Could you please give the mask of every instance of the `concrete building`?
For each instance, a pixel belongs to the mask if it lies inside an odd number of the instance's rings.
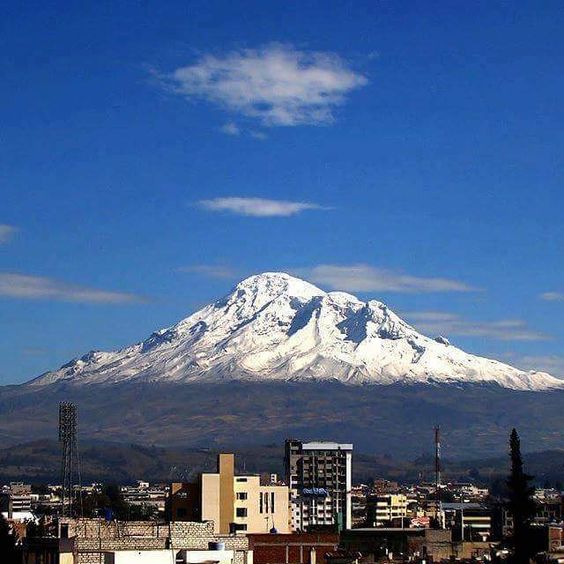
[[[20,482],[11,482],[8,486],[4,486],[0,492],[0,511],[7,519],[21,520],[33,518],[31,513],[32,505],[32,499],[31,486]]]
[[[22,564],[198,564],[204,562],[213,562],[219,564],[252,564],[252,553],[249,549],[247,537],[239,535],[215,535],[212,523],[198,523],[188,522],[160,524],[148,521],[110,522],[100,519],[61,519],[53,523],[49,536],[25,538],[23,543]]]
[[[203,521],[213,521],[215,533],[226,534],[235,532],[256,533],[267,533],[274,529],[280,533],[286,533],[290,531],[289,520],[288,487],[283,485],[262,485],[259,475],[236,475],[234,454],[219,454],[217,473],[202,473],[197,484],[172,484],[169,501],[169,515],[172,520],[186,520],[195,519]]]
[[[167,492],[165,488],[161,486],[151,486],[149,482],[139,480],[135,486],[121,486],[120,489],[122,495],[125,502],[132,505],[143,506],[148,508],[152,508],[156,511],[161,512],[165,512],[165,504],[167,497]]]
[[[479,504],[471,503],[443,503],[442,506],[445,516],[445,523],[453,532],[453,538],[457,540],[469,541],[486,542],[492,538],[492,510]]]
[[[337,549],[339,542],[339,534],[334,533],[304,533],[282,534],[248,534],[249,548],[253,554],[253,564],[323,564],[325,555]]]
[[[296,440],[286,440],[285,452],[286,481],[290,489],[291,521],[292,531],[305,531],[312,527],[334,525],[348,529],[352,527],[352,455],[353,445],[330,442],[303,442]]]
[[[397,526],[402,526],[403,522],[408,516],[408,499],[406,495],[402,494],[385,494],[383,495],[370,496],[367,502],[367,521],[369,526],[374,527]]]

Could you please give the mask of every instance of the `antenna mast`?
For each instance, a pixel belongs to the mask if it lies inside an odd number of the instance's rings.
[[[441,461],[440,457],[441,455],[440,432],[440,426],[437,425],[434,429],[435,453],[435,492],[436,514],[438,520],[440,520],[441,504],[441,494],[440,490],[441,482]]]
[[[75,515],[73,495],[73,487],[75,483],[79,485],[79,499],[80,501],[79,514],[82,514],[80,483],[80,470],[77,435],[78,417],[77,407],[74,403],[68,402],[61,402],[59,405],[59,442],[61,445],[61,484],[62,488],[61,497],[61,515],[71,517]]]

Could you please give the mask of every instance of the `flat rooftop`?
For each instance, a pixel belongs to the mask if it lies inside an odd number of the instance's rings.
[[[302,443],[303,450],[338,450],[353,451],[353,444],[349,443],[342,443],[319,441],[312,442]]]

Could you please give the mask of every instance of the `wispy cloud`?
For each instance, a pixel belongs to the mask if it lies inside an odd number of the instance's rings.
[[[404,314],[405,319],[423,333],[433,336],[437,335],[452,336],[484,337],[497,340],[508,341],[537,341],[551,339],[548,335],[528,327],[525,321],[516,319],[508,319],[492,321],[481,321],[467,320],[456,314],[446,312],[428,311],[408,312]]]
[[[507,361],[523,369],[546,372],[556,377],[564,379],[564,357],[555,355],[524,355],[512,352],[504,354],[503,357],[507,359]]]
[[[222,132],[228,135],[234,136],[238,136],[241,134],[241,130],[237,124],[233,122],[229,122],[225,124],[220,128]]]
[[[355,292],[390,292],[413,293],[454,292],[469,292],[479,290],[463,282],[446,278],[432,277],[418,277],[395,271],[371,266],[366,264],[338,265],[323,264],[312,267],[296,270],[296,274],[304,276],[311,281],[333,289]]]
[[[133,294],[109,291],[68,284],[54,279],[15,273],[0,273],[0,297],[17,299],[52,300],[58,301],[109,304],[121,304],[146,301],[141,297]]]
[[[258,217],[291,216],[307,210],[319,210],[328,209],[318,204],[305,202],[295,202],[289,201],[247,197],[221,197],[217,198],[198,201],[198,205],[206,210],[220,212],[228,212],[240,215]]]
[[[344,102],[347,94],[368,83],[363,75],[353,71],[345,61],[335,53],[301,51],[289,45],[269,44],[260,48],[232,51],[220,56],[206,54],[193,64],[179,68],[162,78],[173,90],[189,99],[205,99],[222,107],[233,113],[258,120],[264,126],[324,125],[334,122],[334,109]]]
[[[545,301],[564,301],[564,293],[562,292],[550,291],[551,292],[547,292],[540,294],[539,298]]]
[[[13,226],[5,224],[0,224],[0,244],[3,244],[8,242],[13,236],[17,231],[17,228]]]
[[[236,278],[240,274],[234,268],[224,265],[201,265],[182,266],[176,270],[180,272],[192,273],[213,278],[228,279]]]

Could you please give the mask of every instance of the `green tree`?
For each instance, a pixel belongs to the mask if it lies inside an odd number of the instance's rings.
[[[532,496],[535,490],[530,484],[533,478],[524,472],[520,446],[520,440],[517,431],[513,429],[510,436],[510,448],[511,470],[507,481],[508,495],[507,508],[513,519],[513,534],[511,540],[513,551],[512,561],[516,564],[527,564],[536,551],[531,528],[531,523],[535,514],[535,504]]]

